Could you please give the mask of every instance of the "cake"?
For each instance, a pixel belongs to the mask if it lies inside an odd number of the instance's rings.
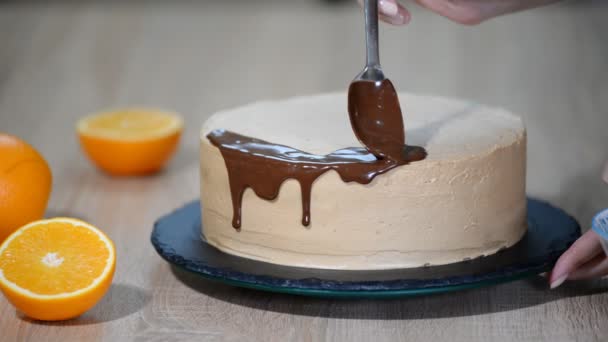
[[[348,148],[373,162],[373,155],[366,155],[351,129],[346,108],[346,93],[333,93],[254,103],[214,114],[203,124],[200,139],[202,233],[208,243],[227,253],[271,263],[302,267],[361,270],[401,268],[447,264],[492,254],[517,243],[526,232],[526,199],[525,195],[526,135],[521,119],[505,110],[454,99],[400,93],[399,97],[403,106],[407,145],[419,145],[428,152],[425,159],[388,169],[366,181],[346,181],[332,168],[320,174],[312,181],[308,222],[303,214],[303,184],[294,179],[286,179],[275,194],[257,194],[246,186],[240,203],[232,188],[224,155],[211,138],[219,132],[229,132],[245,139],[252,138],[250,146],[267,142],[301,151],[320,156]],[[249,176],[265,178],[264,173]],[[268,158],[270,171],[274,161]]]

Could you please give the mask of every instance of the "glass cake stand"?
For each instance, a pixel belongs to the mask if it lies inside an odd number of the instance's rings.
[[[234,286],[266,291],[318,297],[347,298],[384,298],[412,296],[470,289],[512,281],[536,275],[549,270],[558,258],[580,235],[580,227],[576,220],[560,209],[540,200],[527,198],[528,231],[522,240],[512,247],[489,256],[446,265],[398,269],[364,271],[319,269],[283,266],[236,256],[225,253],[208,244],[201,235],[201,214],[199,201],[192,202],[159,219],[155,224],[151,236],[151,242],[160,256],[173,265],[211,280]]]

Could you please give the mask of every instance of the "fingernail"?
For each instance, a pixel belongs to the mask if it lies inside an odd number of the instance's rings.
[[[410,19],[410,17],[409,16],[405,16],[400,13],[397,14],[396,18],[399,22],[399,23],[404,25],[405,24],[409,23]]]
[[[380,18],[384,21],[389,23],[393,25],[404,25],[408,23],[410,18],[408,17],[410,16],[405,16],[400,13],[397,14],[397,15],[393,17],[387,16],[383,14],[380,14]]]
[[[396,17],[399,11],[398,12],[398,7],[396,3],[383,0],[379,0],[379,11],[383,14],[390,17]]]
[[[550,285],[550,289],[554,289],[558,287],[563,284],[566,279],[568,278],[568,274],[566,274],[562,276],[553,281]]]

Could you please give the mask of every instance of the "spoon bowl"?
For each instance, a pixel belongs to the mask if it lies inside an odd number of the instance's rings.
[[[365,0],[364,5],[366,36],[366,65],[362,72],[358,74],[349,87],[348,100],[348,106],[349,116],[352,128],[357,138],[366,148],[370,152],[380,159],[386,158],[397,161],[404,159],[405,141],[405,136],[403,120],[397,93],[393,85],[384,75],[379,62],[378,35],[378,0]]]

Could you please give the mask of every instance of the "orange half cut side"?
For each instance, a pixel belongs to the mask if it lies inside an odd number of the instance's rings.
[[[29,317],[42,320],[62,320],[78,316],[94,306],[108,290],[114,274],[116,257],[113,243],[107,236],[94,226],[79,220],[68,218],[55,218],[31,223],[19,229],[8,237],[0,247],[0,288],[10,302]]]

